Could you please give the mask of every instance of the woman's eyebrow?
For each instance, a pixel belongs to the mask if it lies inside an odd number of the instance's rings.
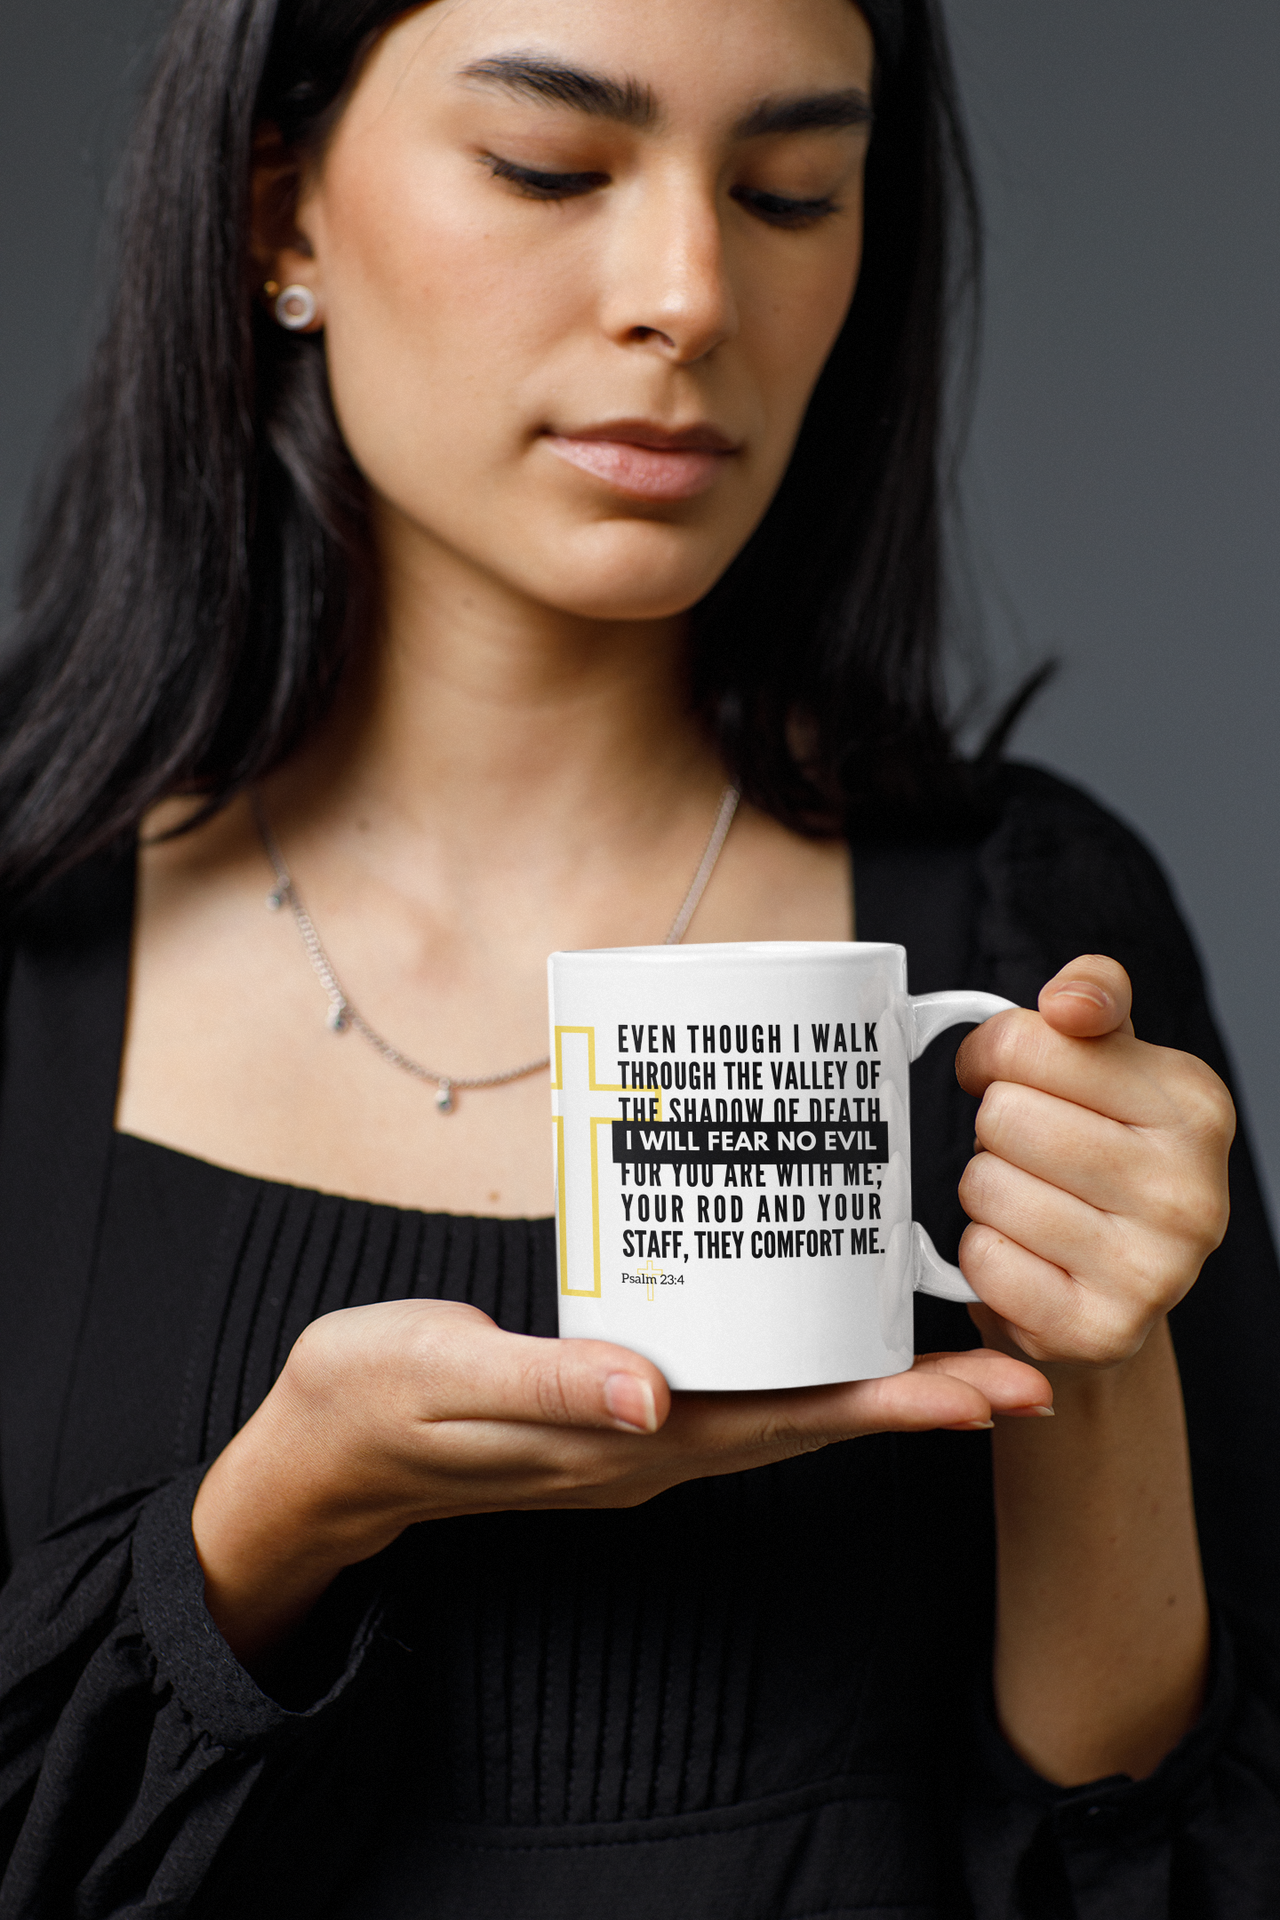
[[[864,91],[855,88],[804,96],[780,97],[759,102],[738,121],[734,129],[736,137],[745,139],[769,135],[854,127],[870,124],[873,118],[872,101]]]
[[[618,79],[573,67],[536,54],[511,53],[487,57],[463,68],[459,78],[492,84],[515,93],[643,130],[657,127],[662,117],[658,101],[651,88],[632,78]],[[736,121],[733,131],[737,139],[869,125],[873,117],[872,101],[862,89],[855,88],[811,94],[761,99]]]
[[[463,69],[460,78],[490,82],[512,92],[566,106],[587,114],[642,129],[654,126],[660,118],[657,100],[649,88],[632,79],[618,80],[574,68],[534,55],[508,54],[480,60]]]

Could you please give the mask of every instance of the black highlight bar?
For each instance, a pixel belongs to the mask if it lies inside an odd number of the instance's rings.
[[[612,1122],[612,1160],[619,1164],[787,1164],[792,1163],[876,1165],[889,1161],[887,1121],[833,1122],[736,1122],[714,1123],[652,1122],[626,1120]]]

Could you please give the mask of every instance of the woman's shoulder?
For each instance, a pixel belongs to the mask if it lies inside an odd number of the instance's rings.
[[[136,857],[133,843],[83,861],[45,887],[0,924],[0,1054],[6,1098],[21,1086],[25,1099],[34,1085],[56,1080],[82,1097],[89,1076],[111,1112],[128,991]]]
[[[1161,862],[1140,834],[1082,789],[1041,767],[1008,761],[995,774],[988,823],[976,856],[981,941],[1023,991],[1002,990],[1030,1005],[1042,980],[1082,952],[1107,953],[1125,966],[1134,982],[1136,1003],[1146,1037],[1184,1045],[1187,1018],[1204,1004],[1204,984],[1194,942]]]
[[[132,920],[137,848],[132,838],[115,847],[85,858],[41,888],[18,907],[0,916],[0,942],[11,952],[16,949],[37,956],[66,955],[107,945],[127,944]]]
[[[1160,862],[1138,833],[1081,788],[1031,763],[1005,762],[969,780],[954,801],[909,833],[852,834],[859,938],[896,940],[908,950],[913,992],[957,984],[979,985],[1034,1007],[1040,987],[1062,966],[1084,952],[1108,953],[1127,967],[1147,1010],[1148,1024],[1174,1045],[1173,1033],[1185,1031],[1190,1009],[1203,1003],[1203,984],[1195,948]]]
[[[1083,789],[1042,768],[1026,763],[1006,762],[995,775],[987,826],[978,857],[982,873],[1005,897],[1048,929],[1065,916],[1075,928],[1087,922],[1118,928],[1131,922],[1135,931],[1148,925],[1153,914],[1163,932],[1186,931],[1161,862],[1140,834]]]
[[[1028,762],[1002,761],[991,775],[985,818],[987,839],[1024,855],[1058,857],[1076,847],[1089,846],[1096,852],[1111,848],[1114,857],[1133,858],[1159,872],[1158,862],[1139,834],[1084,788],[1043,767]]]

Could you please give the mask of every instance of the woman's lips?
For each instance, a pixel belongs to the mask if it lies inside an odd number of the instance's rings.
[[[693,498],[707,491],[715,482],[734,450],[728,445],[706,444],[720,436],[696,431],[686,438],[703,444],[680,444],[680,436],[671,436],[665,445],[659,435],[646,433],[645,440],[631,438],[625,427],[578,436],[548,433],[543,436],[546,446],[561,458],[618,490],[639,498],[658,501],[676,501]]]

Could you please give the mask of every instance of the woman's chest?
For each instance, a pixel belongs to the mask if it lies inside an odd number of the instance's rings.
[[[199,837],[144,850],[139,865],[127,1026],[116,1123],[127,1132],[260,1177],[399,1206],[511,1218],[551,1213],[553,1196],[547,1032],[546,957],[554,949],[642,944],[657,938],[686,880],[683,868],[629,888],[624,870],[580,899],[570,883],[516,875],[497,898],[483,874],[468,902],[412,901],[355,870],[346,885],[325,886],[326,868],[307,878],[306,900],[271,886],[271,869],[253,835],[241,843],[233,813],[210,828],[229,843],[216,858],[199,859]],[[849,856],[844,845],[805,843],[748,811],[738,820],[689,934],[696,941],[847,939],[852,931]],[[456,1088],[446,1107],[435,1098],[442,1077]]]

